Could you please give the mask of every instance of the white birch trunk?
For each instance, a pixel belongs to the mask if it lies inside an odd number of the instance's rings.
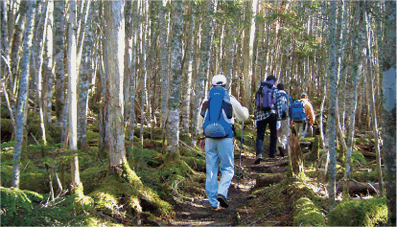
[[[29,59],[30,59],[31,49],[33,38],[34,21],[35,11],[34,7],[35,1],[28,1],[27,21],[26,28],[24,35],[23,51],[22,55],[21,64],[21,77],[19,85],[19,94],[17,106],[16,119],[16,132],[15,138],[16,144],[14,148],[13,159],[13,170],[12,187],[19,188],[20,174],[20,159],[23,140],[24,132],[24,126],[26,121],[25,114],[27,108],[27,104],[29,80],[28,80],[30,72]]]
[[[43,90],[43,71],[45,48],[47,36],[47,29],[49,12],[47,7],[45,7],[45,11],[46,13],[44,17],[44,22],[42,40],[40,44],[40,49],[38,54],[39,58],[39,67],[37,75],[37,82],[36,80],[37,88],[37,100],[39,108],[39,114],[40,122],[41,134],[44,145],[48,144],[47,143],[46,138],[46,132],[44,114],[45,113],[44,106],[44,99],[42,98]]]
[[[107,40],[107,58],[104,60],[108,62],[108,81],[107,86],[109,91],[106,102],[109,110],[108,120],[108,148],[110,169],[117,168],[126,162],[125,148],[124,119],[124,98],[123,93],[124,71],[125,36],[124,7],[124,1],[120,0],[118,1],[108,1],[104,2],[105,10],[105,19],[106,21],[105,36]]]
[[[207,16],[204,23],[203,27],[204,27],[202,34],[201,50],[201,54],[196,84],[196,88],[193,113],[193,119],[197,119],[199,113],[201,100],[203,100],[205,96],[204,91],[205,93],[205,87],[207,79],[207,75],[210,63],[211,55],[211,47],[213,39],[214,29],[214,18],[210,18]],[[207,12],[216,12],[217,4],[217,0],[213,1],[214,0],[209,0],[207,3]],[[194,141],[197,136],[194,132]],[[195,122],[193,126],[197,126]],[[196,127],[193,128],[196,129]]]
[[[140,25],[140,34],[141,56],[141,63],[143,79],[142,85],[141,98],[141,120],[140,139],[140,143],[143,150],[143,143],[144,137],[143,139],[144,132],[143,132],[145,120],[145,109],[146,91],[147,87],[146,86],[147,80],[146,57],[146,32],[147,34],[148,11],[147,2],[142,1],[141,10],[141,16],[144,16],[145,20],[144,18],[145,23]]]
[[[171,65],[172,73],[170,76],[170,95],[168,101],[168,109],[169,113],[167,125],[167,150],[171,152],[179,152],[179,133],[180,101],[180,87],[182,75],[182,45],[183,23],[183,1],[172,1],[173,14],[172,34],[171,51]]]
[[[73,151],[77,151],[77,80],[78,82],[76,59],[77,55],[76,34],[77,27],[76,20],[76,13],[77,9],[76,5],[76,1],[69,1],[68,42],[68,135],[69,149]],[[77,152],[73,157],[71,161],[71,181],[72,191],[77,187],[81,187],[82,185],[80,180],[79,171],[79,164]]]
[[[366,28],[367,40],[367,54],[368,52],[367,59],[367,63],[369,68],[368,77],[369,84],[370,88],[370,94],[372,110],[370,114],[372,115],[373,127],[373,131],[375,139],[375,145],[377,162],[378,178],[380,186],[380,195],[382,196],[384,195],[383,184],[383,180],[381,162],[381,156],[379,144],[379,134],[377,118],[376,109],[375,97],[374,84],[374,79],[372,67],[373,61],[372,62],[373,55],[372,57],[371,39],[369,27],[370,27],[368,16],[368,12],[366,10],[365,13]]]
[[[328,110],[327,133],[328,135],[330,160],[329,183],[328,187],[330,199],[330,211],[334,208],[335,204],[336,182],[336,148],[335,144],[336,136],[335,119],[336,109],[337,79],[337,69],[336,36],[337,38],[336,27],[337,20],[335,15],[337,9],[335,1],[329,3],[331,7],[329,13],[329,50],[330,54],[329,71],[329,103]]]
[[[188,135],[190,131],[189,129],[190,125],[191,117],[190,119],[191,113],[191,98],[193,69],[193,65],[194,49],[193,49],[195,38],[194,39],[195,23],[195,10],[193,2],[189,2],[189,7],[190,21],[189,26],[186,30],[189,32],[187,42],[188,42],[184,57],[185,58],[184,62],[183,77],[182,83],[183,81],[182,90],[183,88],[182,98],[181,125],[181,135]]]
[[[168,54],[167,41],[167,23],[168,25],[166,18],[166,1],[162,1],[162,5],[160,7],[160,38],[159,36],[160,42],[160,76],[162,81],[161,94],[162,127],[164,127],[166,122],[167,116],[167,111],[168,89],[168,83],[167,62],[168,62],[167,58]]]
[[[346,146],[347,146],[346,158],[344,178],[344,187],[343,192],[344,198],[348,198],[348,189],[349,177],[351,170],[351,158],[353,149],[354,139],[355,126],[357,103],[357,98],[358,82],[361,74],[358,72],[359,60],[361,54],[356,54],[360,53],[360,49],[359,45],[360,41],[360,34],[359,36],[360,29],[354,29],[353,31],[355,35],[352,42],[353,50],[355,54],[353,57],[353,62],[351,84],[346,85],[352,87],[351,103],[350,112],[346,113],[348,114],[347,119],[349,119],[347,131],[347,142]],[[355,25],[359,27],[359,22]],[[360,9],[358,6],[357,10],[360,11]],[[356,18],[358,14],[357,13]]]
[[[52,98],[53,84],[55,72],[54,61],[54,30],[53,28],[55,24],[54,21],[54,7],[55,3],[54,1],[50,1],[47,6],[48,16],[47,29],[46,27],[47,33],[47,38],[46,36],[47,42],[46,40],[47,46],[46,56],[47,60],[46,71],[48,75],[47,82],[46,92],[44,95],[44,100],[46,104],[45,109],[46,123],[51,124],[52,122]]]

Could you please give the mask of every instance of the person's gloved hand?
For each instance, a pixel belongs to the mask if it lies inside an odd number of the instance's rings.
[[[281,127],[281,121],[277,121],[276,125],[276,129],[279,130]]]

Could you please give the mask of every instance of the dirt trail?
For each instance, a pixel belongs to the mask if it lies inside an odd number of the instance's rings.
[[[255,185],[256,177],[258,173],[271,172],[284,172],[284,168],[282,167],[275,169],[270,166],[274,166],[275,162],[280,162],[286,159],[286,157],[274,162],[267,162],[265,161],[258,165],[253,165],[255,156],[250,156],[242,155],[241,174],[240,182],[238,177],[239,171],[239,157],[235,157],[235,176],[230,187],[228,199],[229,208],[222,208],[214,212],[210,207],[207,198],[203,197],[199,198],[195,198],[192,202],[181,204],[177,211],[176,217],[172,225],[179,226],[227,226],[238,225],[237,218],[237,213],[242,214],[245,216],[255,211],[248,209],[245,206],[251,190]]]

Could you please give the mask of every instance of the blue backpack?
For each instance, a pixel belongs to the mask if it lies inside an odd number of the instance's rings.
[[[221,138],[232,137],[233,134],[231,120],[233,112],[233,108],[230,102],[230,97],[227,90],[223,87],[219,86],[216,86],[210,89],[208,99],[203,105],[202,109],[201,114],[204,118],[203,128],[203,132],[206,137],[213,138]]]
[[[291,120],[295,121],[296,122],[301,122],[305,120],[306,118],[305,110],[304,109],[303,102],[298,100],[297,100],[295,101],[294,101],[291,107]]]
[[[270,84],[266,82],[261,82],[261,84],[255,96],[255,108],[260,111],[265,111],[275,110],[276,98],[275,92],[274,94],[275,89],[272,84]]]

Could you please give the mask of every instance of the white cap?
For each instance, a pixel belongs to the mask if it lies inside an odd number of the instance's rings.
[[[224,75],[218,74],[220,75],[215,75],[212,79],[212,85],[222,85],[220,86],[226,85],[226,77]]]

